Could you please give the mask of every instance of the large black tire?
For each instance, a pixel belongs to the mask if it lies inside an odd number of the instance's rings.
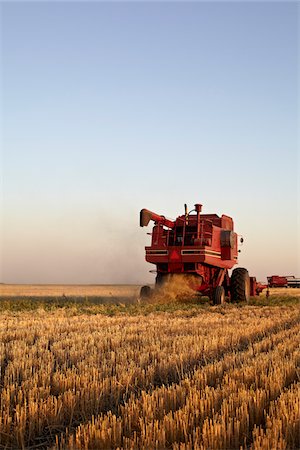
[[[225,290],[223,286],[219,286],[214,289],[212,298],[213,300],[213,304],[216,305],[225,304]]]
[[[162,273],[158,272],[156,277],[155,284],[157,288],[159,288],[165,285],[170,282],[172,278],[172,274],[164,273]]]
[[[150,286],[145,286],[147,285],[143,286],[142,287],[140,291],[140,299],[148,299],[151,295],[151,290]]]
[[[230,282],[231,298],[232,302],[243,302],[241,301],[249,302],[250,296],[250,278],[247,269],[243,268],[235,268],[232,273]]]

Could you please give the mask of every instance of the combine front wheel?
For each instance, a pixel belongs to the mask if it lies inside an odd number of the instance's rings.
[[[162,273],[158,272],[157,274],[155,283],[156,287],[160,287],[159,288],[171,282],[172,278],[172,274],[164,273]]]
[[[244,268],[235,268],[232,273],[230,282],[231,296],[232,301],[237,302],[244,301],[248,302],[250,298],[250,279],[248,271]]]
[[[144,285],[146,286],[142,286],[140,292],[140,299],[145,299],[150,297],[152,292],[151,293],[151,289],[150,286]]]
[[[225,290],[223,286],[218,286],[214,289],[213,294],[213,304],[215,305],[224,304],[225,302]]]

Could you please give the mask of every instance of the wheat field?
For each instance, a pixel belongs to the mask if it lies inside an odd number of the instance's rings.
[[[132,298],[137,296],[140,289],[140,285],[60,285],[52,284],[46,285],[22,284],[18,285],[12,284],[0,284],[0,297],[56,297],[62,296],[69,297],[92,297],[97,296],[103,298],[115,298],[119,297],[126,298]]]
[[[298,306],[228,306],[182,309],[178,308],[173,311],[131,315],[123,312],[111,317],[104,314],[78,314],[65,309],[50,311],[39,309],[33,312],[1,312],[0,317],[0,356],[1,362],[0,385],[0,448],[103,449],[172,449],[176,450],[209,449],[296,449],[300,447],[300,312]]]

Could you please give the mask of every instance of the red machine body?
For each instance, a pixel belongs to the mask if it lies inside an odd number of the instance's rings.
[[[269,287],[288,287],[288,282],[287,277],[283,276],[274,275],[272,276],[267,277]]]
[[[255,277],[250,277],[250,295],[253,296],[259,295],[263,290],[268,288],[268,284],[257,282]]]
[[[156,265],[157,272],[156,283],[169,274],[189,274],[194,275],[194,288],[200,292],[209,294],[219,286],[224,286],[225,291],[229,291],[230,281],[227,270],[232,268],[238,261],[238,237],[234,230],[234,224],[232,218],[226,215],[219,216],[215,214],[201,214],[202,204],[196,204],[194,209],[188,213],[186,208],[185,213],[173,221],[143,208],[140,213],[140,226],[147,226],[150,220],[155,222],[152,232],[152,238],[151,245],[146,247],[146,261]]]
[[[274,276],[271,276],[267,277],[269,287],[283,287],[288,288],[292,287],[295,288],[299,288],[300,286],[300,278],[296,278],[294,275],[284,276],[272,275]]]

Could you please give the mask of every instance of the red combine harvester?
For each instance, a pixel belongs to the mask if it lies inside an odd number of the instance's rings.
[[[169,281],[176,274],[190,275],[190,287],[202,294],[210,297],[214,304],[221,304],[225,302],[225,296],[229,296],[232,301],[248,301],[251,295],[257,295],[267,286],[256,282],[255,277],[249,277],[248,271],[242,267],[234,269],[230,278],[228,271],[238,262],[238,237],[234,230],[233,218],[224,215],[220,217],[216,214],[202,214],[202,204],[196,204],[194,209],[189,213],[185,204],[185,213],[173,221],[143,208],[140,213],[140,227],[147,226],[151,220],[155,223],[151,234],[152,238],[151,246],[145,247],[146,253],[146,261],[156,265],[156,277],[155,286],[159,287]],[[144,285],[141,289],[141,297],[148,297],[151,293],[151,288]]]
[[[284,276],[272,275],[274,276],[267,277],[269,287],[288,287],[288,282],[286,277]]]
[[[295,276],[282,276],[275,275],[267,277],[269,287],[282,287],[289,288],[287,287],[299,288],[300,286],[300,278],[296,278]]]

